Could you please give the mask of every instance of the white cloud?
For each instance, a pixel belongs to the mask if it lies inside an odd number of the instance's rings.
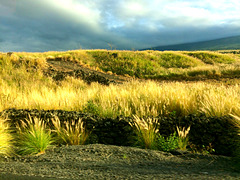
[[[41,49],[40,45],[50,49],[60,47],[72,49],[80,43],[83,48],[106,48],[109,42],[119,49],[144,48],[148,46],[153,46],[165,44],[170,44],[193,41],[211,39],[240,34],[240,0],[219,0],[217,1],[209,0],[119,0],[115,1],[111,0],[27,0],[0,0],[0,14],[1,24],[0,28],[1,40],[1,44],[6,43],[7,47],[11,47],[12,42],[14,48],[19,47],[26,49],[30,48],[31,41],[40,41],[32,44],[31,49]],[[20,43],[17,46],[16,42],[21,41],[23,36],[26,40],[26,43]]]
[[[161,24],[167,27],[186,26],[205,26],[203,27],[218,25],[228,21],[229,19],[233,19],[240,16],[240,1],[230,0],[227,1],[223,0],[218,1],[218,2],[210,0],[193,1],[191,0],[169,0],[171,1],[155,0],[150,1],[144,0],[132,0],[130,1],[122,1],[120,8],[120,13],[115,16],[122,21],[122,24],[126,24],[128,27],[130,23],[133,23],[138,21],[140,22],[143,17],[148,20],[151,24],[155,23],[156,25]]]
[[[99,24],[100,18],[100,10],[96,9],[95,3],[88,3],[88,1],[84,1],[68,0],[52,0],[47,2],[53,7],[51,8],[58,10],[58,12],[64,16],[70,21],[72,21],[76,23],[82,23],[90,25],[93,28],[97,28]]]
[[[120,7],[119,7],[121,12],[120,12],[123,17],[123,18],[136,17],[142,17],[148,13],[148,9],[145,7],[147,7],[149,3],[145,2],[147,1],[141,0],[130,0],[128,1],[123,1],[120,3]]]

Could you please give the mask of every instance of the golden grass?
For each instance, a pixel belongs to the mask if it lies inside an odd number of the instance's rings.
[[[60,121],[58,117],[55,117],[55,118],[51,120],[53,124],[54,128],[54,130],[52,130],[56,135],[56,142],[60,143],[58,144],[76,145],[83,145],[86,141],[89,135],[89,133],[87,133],[83,125],[83,121],[80,119],[77,121],[72,120],[72,121],[69,122],[69,121],[62,123]]]
[[[238,84],[227,86],[216,84],[209,84],[201,82],[185,83],[176,82],[164,83],[159,83],[151,81],[140,82],[136,81],[129,82],[119,85],[102,86],[102,85],[95,83],[88,85],[81,80],[69,77],[60,83],[56,83],[49,77],[45,77],[40,68],[33,70],[27,65],[23,63],[18,66],[5,55],[1,55],[0,79],[0,111],[10,108],[15,108],[20,109],[24,108],[31,109],[56,109],[82,111],[86,110],[90,102],[93,104],[100,116],[108,116],[115,117],[119,115],[129,116],[136,115],[140,117],[149,116],[167,115],[175,110],[177,115],[182,116],[194,113],[204,113],[209,116],[222,116],[231,113],[235,114],[240,112],[240,98],[240,89]],[[38,63],[41,68],[45,64],[47,56],[63,56],[69,57],[69,53],[73,59],[78,60],[88,55],[88,51],[71,51],[67,52],[26,53],[16,53],[12,54],[19,57],[18,61],[30,56],[34,59],[40,59]],[[208,65],[193,67],[187,69],[175,68],[167,68],[170,73],[188,73],[192,72],[201,73],[205,71],[216,75],[228,71],[230,72],[238,68],[233,65],[224,65],[216,65],[212,66]],[[138,52],[124,51],[118,53],[120,57],[127,53],[134,53],[143,56],[148,56],[157,52],[148,51],[144,52]],[[101,52],[108,53],[109,51],[103,50]],[[182,52],[175,52],[177,55]],[[134,57],[138,55],[130,55]],[[89,61],[93,62],[91,58]],[[116,51],[110,51],[112,53]]]
[[[184,126],[181,130],[181,128],[177,126],[176,129],[177,127],[177,132],[179,137],[184,138],[186,138],[190,130],[190,125],[186,130]]]
[[[188,143],[188,139],[187,134],[188,136],[190,129],[190,125],[186,130],[185,127],[181,128],[177,126],[176,129],[177,127],[178,139],[178,146],[180,150],[186,150]]]
[[[206,51],[187,52],[185,51],[166,51],[162,52],[158,51],[122,51],[110,50],[112,51],[104,50],[73,50],[75,51],[57,52],[33,53],[13,53],[10,58],[14,64],[24,63],[23,62],[29,66],[35,65],[40,68],[44,68],[46,65],[46,60],[53,60],[72,61],[77,62],[86,67],[103,72],[110,72],[122,75],[154,79],[174,76],[179,78],[198,77],[227,76],[236,74],[240,72],[239,64],[240,60],[239,56],[235,54],[222,54],[218,52]],[[213,63],[205,63],[206,59]]]
[[[156,149],[157,147],[156,141],[159,125],[159,120],[154,118],[140,118],[137,116],[133,116],[134,118],[132,122],[130,122],[130,124],[134,129],[137,136],[137,145],[141,146],[142,148],[151,149]]]
[[[32,86],[27,85],[23,88],[19,88],[14,84],[9,85],[4,81],[0,82],[1,86],[0,95],[0,111],[9,108],[15,108],[20,109],[24,108],[31,109],[57,109],[83,111],[90,101],[98,107],[99,107],[101,116],[111,116],[115,117],[119,115],[129,116],[136,115],[140,117],[147,116],[167,115],[174,111],[181,116],[193,113],[204,113],[209,116],[220,116],[227,115],[230,113],[240,113],[240,98],[239,100],[240,92],[239,84],[227,87],[223,85],[222,86],[200,82],[196,83],[179,83],[174,82],[170,83],[157,83],[152,81],[144,82],[140,82],[134,81],[125,83],[121,85],[115,85],[105,86],[95,83],[88,85],[81,81],[75,79],[71,80],[68,79],[58,86],[54,84],[41,83],[36,85],[32,82]]]
[[[6,119],[0,118],[0,155],[5,155],[9,156],[11,155],[13,151],[12,150],[12,144],[13,138],[9,130],[9,126]]]
[[[144,123],[144,117],[168,116],[171,113],[175,111],[177,116],[183,116],[194,113],[194,114],[203,113],[209,116],[222,116],[230,114],[240,115],[240,91],[239,84],[228,86],[217,84],[210,84],[202,82],[190,82],[186,83],[176,82],[164,82],[160,83],[152,81],[136,81],[126,82],[120,85],[115,85],[103,86],[97,83],[93,83],[89,86],[81,80],[70,77],[67,77],[64,81],[56,83],[49,77],[43,76],[42,69],[46,68],[47,59],[52,58],[60,58],[65,61],[76,61],[87,66],[97,69],[99,68],[92,54],[97,54],[96,51],[71,51],[67,52],[27,53],[15,53],[10,57],[0,53],[0,111],[10,108],[25,109],[58,109],[67,110],[84,111],[88,109],[87,107],[95,108],[98,115],[108,117],[115,117],[119,115],[130,116],[134,116],[139,125],[138,130],[142,132],[147,132],[146,125],[140,123]],[[236,75],[240,70],[240,60],[234,56],[236,62],[232,64],[216,63],[212,65],[203,64],[202,60],[184,55],[182,62],[187,64],[179,64],[185,68],[171,67],[171,64],[165,64],[166,68],[154,63],[145,64],[144,58],[146,57],[153,61],[162,63],[163,60],[157,58],[163,55],[177,57],[172,59],[172,65],[178,66],[176,59],[184,52],[176,52],[172,53],[168,52],[163,53],[150,51],[140,52],[122,51],[124,52],[100,50],[98,51],[111,54],[116,53],[122,64],[126,63],[125,58],[128,58],[130,64],[135,68],[144,67],[149,64],[148,68],[141,70],[147,74],[155,73],[155,70],[150,73],[147,71],[156,65],[159,75],[177,75],[206,77],[209,76],[219,77],[223,75]],[[74,122],[62,125],[57,123],[59,132],[63,132],[73,139],[77,139],[81,133],[82,124],[79,120],[76,125]],[[155,136],[145,133],[145,136],[151,138]],[[65,142],[66,144],[76,144],[77,142]],[[152,128],[152,132],[156,133],[154,128],[149,126],[148,129]],[[191,61],[184,61],[189,57]],[[152,118],[146,120],[151,123]],[[129,68],[128,72],[133,72]],[[132,125],[137,127],[137,123]],[[72,137],[74,133],[77,137]],[[74,129],[77,125],[78,129]],[[148,144],[152,142],[144,142]],[[147,148],[152,145],[147,145]]]

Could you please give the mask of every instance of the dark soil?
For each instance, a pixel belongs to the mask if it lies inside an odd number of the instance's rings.
[[[108,85],[111,83],[121,83],[125,81],[132,79],[127,77],[117,75],[100,72],[89,68],[89,67],[84,66],[76,62],[71,61],[67,61],[59,60],[61,61],[51,60],[47,60],[48,65],[48,69],[45,72],[46,75],[51,77],[56,80],[62,80],[66,77],[68,76],[72,76],[78,78],[80,78],[88,83],[95,82],[97,82],[101,84]]]
[[[173,155],[169,153],[151,150],[147,150],[129,147],[95,144],[89,145],[53,147],[45,152],[47,153],[38,156],[24,157],[1,158],[0,167],[0,179],[4,180],[5,179],[240,179],[240,173],[233,166],[231,158],[222,156],[218,156],[194,154],[189,153],[180,155]]]

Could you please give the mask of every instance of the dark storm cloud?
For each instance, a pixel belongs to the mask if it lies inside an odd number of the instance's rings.
[[[175,0],[168,1],[130,0],[121,0],[117,1],[105,0],[90,0],[86,1],[76,0],[0,0],[0,51],[38,51],[65,50],[82,48],[91,49],[99,48],[134,49],[138,49],[161,45],[207,40],[240,34],[240,18],[239,11],[240,3],[234,0],[230,1],[219,0],[217,5],[206,0],[199,1]]]

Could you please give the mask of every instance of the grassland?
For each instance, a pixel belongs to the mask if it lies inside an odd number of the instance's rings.
[[[230,113],[240,115],[240,91],[238,83],[234,83],[230,86],[218,83],[219,84],[200,82],[164,82],[144,81],[140,82],[135,80],[117,85],[103,86],[97,83],[87,84],[80,79],[69,77],[60,82],[56,82],[50,77],[44,76],[43,71],[47,66],[47,59],[58,59],[68,61],[76,61],[90,68],[105,72],[135,77],[159,79],[159,77],[164,77],[170,79],[178,75],[180,77],[198,76],[204,78],[220,77],[225,75],[234,78],[240,74],[239,55],[230,54],[228,55],[215,52],[162,52],[146,51],[142,52],[93,50],[86,51],[82,51],[35,53],[15,53],[11,57],[1,54],[0,81],[1,88],[0,97],[0,110],[11,108],[24,109],[57,109],[81,111],[89,111],[98,115],[106,117],[115,117],[119,115],[129,116],[136,115],[140,117],[147,116],[151,116],[166,115],[174,111],[181,116],[192,114],[204,113],[210,116],[222,116]]]
[[[178,117],[194,114],[198,115],[203,114],[209,117],[215,116],[220,117],[231,114],[238,117],[240,116],[240,90],[239,86],[240,68],[240,57],[238,53],[214,52],[203,51],[191,52],[171,52],[143,51],[139,52],[125,51],[85,50],[77,50],[79,51],[35,53],[26,53],[0,54],[0,111],[11,108],[22,109],[42,109],[47,110],[58,109],[70,111],[81,111],[91,113],[101,117],[110,117],[115,118],[118,116],[131,117],[135,116],[140,118],[149,117],[167,117],[173,113]],[[43,73],[48,70],[48,61],[56,61],[60,63],[63,61],[76,63],[86,68],[105,73],[128,77],[132,79],[121,84],[112,84],[105,86],[98,83],[87,84],[81,79],[69,76],[61,81],[56,81],[51,77]],[[201,80],[212,79],[221,80],[223,77],[232,83],[219,81],[218,83],[206,82]],[[182,80],[194,80],[194,82]]]
[[[224,54],[220,52],[197,51],[191,52],[178,51],[180,52],[168,51],[161,52],[155,51],[117,51],[95,50],[77,50],[79,51],[58,52],[36,53],[15,53],[11,58],[14,62],[19,62],[19,59],[26,62],[35,64],[39,66],[44,66],[46,60],[56,60],[54,59],[69,61],[74,61],[91,68],[99,71],[140,78],[149,79],[172,79],[176,78],[179,80],[183,78],[186,79],[193,77],[201,79],[202,78],[232,77],[239,74],[240,64],[240,55],[233,52],[232,53]]]

